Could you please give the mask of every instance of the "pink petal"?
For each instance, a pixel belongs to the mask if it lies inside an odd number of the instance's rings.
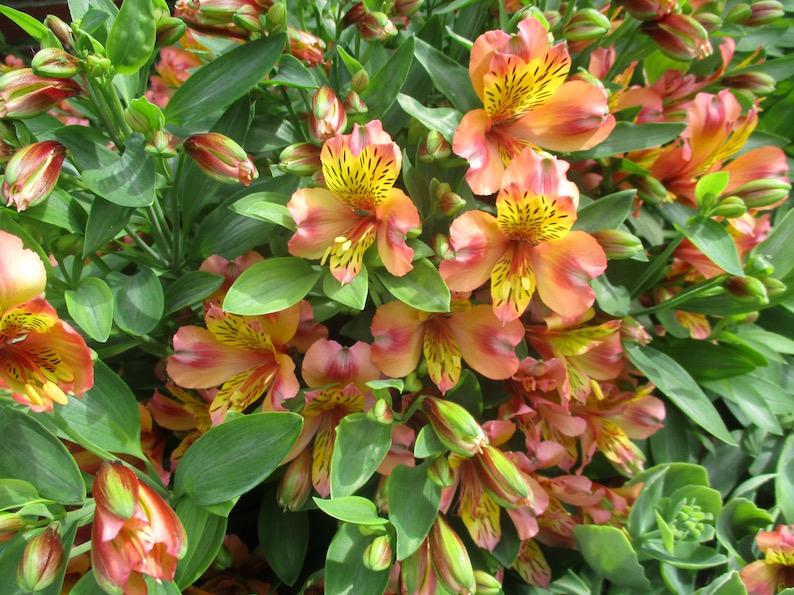
[[[309,259],[321,259],[328,248],[334,243],[334,239],[344,234],[359,218],[351,208],[341,202],[329,190],[318,188],[298,190],[286,205],[298,228],[288,244],[290,254]]]
[[[372,360],[385,375],[395,378],[404,377],[414,370],[418,364],[422,351],[425,322],[421,316],[421,312],[399,301],[395,300],[378,307],[372,322],[371,329],[374,339],[372,347]]]
[[[376,218],[378,222],[377,238],[379,255],[387,270],[392,274],[399,277],[404,275],[413,268],[411,262],[414,252],[405,242],[405,236],[413,228],[419,228],[421,224],[418,212],[415,206],[408,196],[398,189],[392,188],[389,192],[386,200],[376,208]]]
[[[490,277],[492,269],[500,258],[508,250],[509,240],[499,229],[495,217],[482,211],[468,211],[456,219],[450,227],[450,242],[455,255],[454,259],[441,261],[440,272],[451,291],[473,291],[485,283]]]
[[[470,311],[456,314],[449,320],[448,329],[457,342],[461,351],[462,357],[470,367],[490,379],[497,380],[509,378],[518,370],[519,361],[513,350],[524,337],[524,328],[520,321],[514,320],[502,325],[488,304],[473,306]]]
[[[492,121],[484,109],[477,109],[467,113],[456,130],[452,146],[454,153],[469,161],[469,169],[466,175],[466,179],[475,194],[484,195],[490,195],[499,190],[500,181],[504,171],[504,165],[495,141],[488,137],[492,127]]]
[[[479,98],[483,100],[483,79],[490,69],[491,61],[495,51],[503,49],[510,42],[510,36],[506,33],[500,30],[493,30],[480,35],[475,41],[471,49],[469,65],[469,72],[473,87]]]
[[[501,187],[506,188],[509,184],[514,183],[526,190],[530,191],[537,195],[551,195],[559,197],[570,197],[574,205],[578,207],[579,199],[579,191],[577,185],[569,181],[566,174],[570,166],[566,161],[545,153],[541,155],[528,146],[508,164],[501,181]]]
[[[43,293],[46,285],[46,270],[38,255],[31,250],[24,248],[22,240],[8,232],[0,231],[0,312],[4,313],[12,307],[29,301]]]
[[[369,391],[365,383],[380,377],[380,371],[372,361],[370,345],[359,341],[350,347],[344,347],[336,341],[323,339],[315,342],[306,353],[302,367],[302,376],[309,388],[315,388],[329,384],[337,384],[343,387],[354,382],[361,393]]]

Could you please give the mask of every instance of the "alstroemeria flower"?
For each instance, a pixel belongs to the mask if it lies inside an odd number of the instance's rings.
[[[60,320],[56,312],[43,297],[38,297],[44,290],[46,283],[46,271],[37,254],[23,247],[21,239],[0,230],[0,386],[11,390],[13,399],[36,412],[51,411],[54,403],[67,404],[67,393],[80,397],[93,385],[93,365],[90,352],[81,336],[66,323]]]
[[[265,407],[283,410],[282,401],[294,397],[299,387],[288,343],[296,333],[300,319],[301,304],[296,304],[288,309],[272,314],[257,316],[242,316],[225,312],[215,305],[211,305],[205,316],[206,328],[190,326],[180,328],[174,337],[175,354],[168,358],[167,372],[176,384],[185,388],[206,389],[221,386],[212,403],[209,412],[214,424],[220,423],[228,410],[243,411],[266,392],[267,396]]]
[[[773,531],[765,531],[758,534],[755,539],[758,547],[765,556],[765,559],[752,562],[740,571],[740,577],[747,589],[748,595],[773,595],[787,588],[794,587],[794,525],[780,525]]]
[[[434,314],[417,310],[397,300],[382,305],[376,311],[371,328],[375,340],[372,350],[373,361],[388,377],[404,377],[415,369],[423,352],[427,362],[430,378],[443,394],[458,383],[462,367],[462,360],[485,377],[497,380],[509,378],[517,370],[519,361],[513,350],[523,338],[523,326],[516,320],[504,325],[497,319],[489,305],[471,305],[467,299],[454,298],[450,314]]]
[[[325,142],[321,154],[322,169],[327,188],[309,188],[296,191],[287,206],[298,228],[289,242],[289,250],[292,255],[310,259],[330,260],[330,271],[341,284],[349,283],[361,270],[364,253],[377,239],[379,255],[387,270],[395,276],[402,276],[412,269],[413,250],[406,245],[404,235],[421,224],[416,207],[402,190],[393,187],[401,168],[401,150],[383,130],[380,121],[375,120],[362,127],[356,124],[351,134],[337,136]]]
[[[592,236],[582,231],[570,231],[576,219],[576,196],[547,194],[531,167],[535,162],[531,149],[527,149],[507,167],[503,186],[496,199],[497,217],[482,211],[468,211],[454,221],[450,229],[450,241],[455,257],[440,264],[440,272],[450,289],[456,291],[473,291],[491,278],[491,294],[494,312],[503,323],[519,318],[527,308],[536,288],[542,301],[555,312],[567,317],[576,316],[587,310],[596,299],[589,282],[605,271],[607,262],[603,250]],[[560,181],[557,191],[564,186]]]
[[[301,435],[286,460],[291,460],[312,442],[312,485],[323,498],[330,494],[330,468],[334,445],[334,430],[345,415],[365,410],[365,398],[371,391],[365,384],[380,377],[380,372],[372,362],[370,345],[359,341],[348,348],[328,339],[320,339],[309,348],[303,361],[302,376],[309,388],[306,392],[306,405],[300,412],[305,419]]]
[[[91,543],[91,561],[97,583],[108,593],[147,594],[147,587],[141,575],[145,574],[157,579],[173,580],[177,562],[187,551],[187,538],[183,527],[176,514],[155,491],[137,478],[135,473],[118,462],[104,462],[92,486],[96,506]]]
[[[604,89],[583,81],[564,81],[570,69],[571,59],[564,44],[550,47],[548,33],[542,24],[534,18],[527,18],[519,23],[519,32],[513,37],[499,30],[487,32],[476,39],[472,48],[469,71],[474,90],[483,102],[485,108],[470,111],[463,118],[453,139],[453,151],[471,163],[466,178],[474,193],[486,195],[497,191],[505,166],[527,146],[559,151],[571,151],[589,148],[603,141],[614,128],[615,118],[608,113],[607,96]]]

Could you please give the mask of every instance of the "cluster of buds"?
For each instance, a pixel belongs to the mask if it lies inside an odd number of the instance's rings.
[[[31,118],[45,113],[62,100],[78,95],[81,91],[79,84],[73,80],[66,78],[44,78],[37,76],[30,67],[11,71],[0,77],[0,118],[11,118],[18,119]]]
[[[621,0],[621,4],[628,13],[637,20],[644,21],[650,21],[657,20],[678,10],[678,4],[677,0]]]
[[[439,183],[435,179],[431,181],[430,188],[431,194],[435,196],[436,202],[436,209],[446,216],[455,216],[465,204],[465,200],[452,190],[451,186],[447,182]]]
[[[252,160],[238,143],[222,134],[211,132],[193,135],[184,141],[183,147],[187,154],[193,159],[200,169],[213,179],[221,183],[230,184],[243,183],[246,187],[254,180],[258,178],[259,174]]]
[[[66,153],[66,147],[57,141],[44,141],[25,146],[15,152],[6,165],[5,178],[2,187],[2,194],[8,206],[14,205],[18,211],[22,211],[46,199],[55,188]]]
[[[312,110],[309,116],[308,129],[312,138],[319,142],[323,142],[339,134],[343,134],[347,123],[347,116],[344,106],[330,87],[324,86],[316,91],[312,99]]]
[[[363,2],[359,2],[348,10],[343,19],[343,23],[346,25],[354,24],[357,28],[361,39],[368,43],[375,44],[382,43],[397,35],[397,29],[394,23],[385,12],[375,11],[368,12]],[[407,22],[407,15],[398,15],[401,24]],[[408,9],[408,3],[402,3],[407,5],[402,10]]]

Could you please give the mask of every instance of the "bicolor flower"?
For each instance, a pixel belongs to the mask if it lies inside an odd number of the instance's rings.
[[[56,186],[63,162],[66,155],[66,147],[57,141],[43,141],[25,146],[20,149],[11,157],[6,166],[5,177],[2,187],[2,194],[8,206],[14,205],[18,211],[22,211],[46,199],[52,192]]]
[[[376,310],[371,329],[375,339],[372,350],[373,361],[387,376],[404,377],[416,368],[423,353],[427,362],[430,378],[443,394],[456,385],[460,377],[463,361],[487,378],[498,380],[509,378],[517,370],[519,361],[513,350],[523,338],[523,328],[519,321],[512,321],[504,325],[497,319],[489,305],[471,305],[467,299],[453,298],[451,312],[447,314],[428,313],[413,308],[397,300],[382,305]]]
[[[5,73],[0,79],[0,118],[10,118],[21,119],[35,117],[47,111],[63,100],[77,95],[81,92],[81,88],[77,82],[71,79],[47,78],[36,76],[30,68],[22,68]]]
[[[232,184],[241,183],[247,186],[260,175],[252,160],[241,146],[230,138],[219,133],[210,132],[192,135],[184,141],[183,146],[187,153],[201,170],[214,180],[226,184]]]
[[[752,562],[741,570],[740,577],[747,589],[748,595],[773,595],[783,590],[794,586],[794,525],[780,525],[773,531],[766,531],[759,533],[756,537],[756,542],[760,551],[765,555],[765,559]]]
[[[157,493],[136,477],[135,473],[121,463],[106,461],[99,471],[93,484],[93,494],[96,504],[96,509],[92,531],[91,561],[97,583],[108,593],[147,594],[147,589],[142,574],[158,579],[173,580],[177,562],[187,551],[187,538],[183,527],[176,514]]]
[[[81,336],[66,323],[60,320],[55,310],[40,295],[46,286],[46,272],[43,264],[35,253],[23,247],[22,240],[0,230],[0,386],[11,390],[13,399],[36,412],[51,411],[54,403],[67,404],[67,393],[80,397],[93,385],[93,365],[90,351]]]
[[[525,312],[536,289],[541,300],[555,312],[565,317],[578,316],[593,304],[595,296],[589,282],[605,270],[607,262],[603,251],[595,239],[583,231],[570,231],[575,221],[578,196],[548,192],[532,168],[536,160],[531,149],[527,149],[510,164],[504,175],[503,186],[496,199],[497,217],[482,211],[468,211],[453,221],[450,230],[450,242],[455,254],[453,259],[441,261],[440,272],[450,289],[456,291],[474,291],[490,278],[494,314],[504,323],[518,318]],[[559,192],[565,185],[558,181],[555,191]]]
[[[376,120],[362,127],[356,124],[351,134],[337,136],[325,142],[321,154],[321,164],[327,188],[307,188],[296,191],[287,206],[298,228],[289,242],[289,253],[303,258],[329,260],[331,273],[342,284],[348,283],[361,271],[364,253],[377,239],[379,255],[387,270],[395,276],[402,276],[412,269],[413,250],[406,245],[404,235],[421,224],[416,207],[402,190],[393,187],[401,168],[401,154],[399,148],[382,128],[381,122]]]
[[[505,166],[527,146],[559,151],[571,151],[589,148],[603,141],[614,128],[615,118],[608,113],[607,96],[603,88],[580,80],[564,82],[571,65],[571,59],[564,44],[550,46],[548,33],[540,21],[527,17],[519,25],[519,32],[513,37],[501,31],[490,31],[478,37],[472,48],[469,71],[474,90],[483,102],[485,108],[470,111],[463,118],[453,138],[453,151],[471,163],[466,178],[475,194],[491,194],[497,191]]]
[[[212,304],[205,315],[206,328],[190,326],[180,328],[174,337],[175,354],[168,358],[167,372],[176,384],[185,388],[207,389],[221,386],[220,391],[215,396],[209,410],[214,425],[220,423],[228,410],[242,412],[262,395],[266,394],[265,408],[283,410],[282,401],[294,397],[299,387],[288,343],[296,333],[300,320],[301,306],[297,304],[287,309],[273,314],[257,316],[241,316],[226,312]]]

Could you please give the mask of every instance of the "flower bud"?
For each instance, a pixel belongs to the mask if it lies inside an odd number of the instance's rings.
[[[748,208],[760,209],[773,205],[786,198],[792,186],[787,182],[779,179],[767,178],[749,182],[732,191],[731,195],[740,198]]]
[[[16,150],[15,147],[5,142],[4,140],[0,139],[0,164],[5,163],[12,157]]]
[[[40,591],[51,585],[58,576],[66,561],[58,524],[51,524],[42,532],[33,537],[27,544],[18,567],[17,576],[18,585],[24,592]]]
[[[285,148],[280,154],[278,168],[283,172],[301,176],[310,176],[321,170],[321,164],[320,159],[321,147],[310,143],[296,143]]]
[[[449,238],[444,234],[438,233],[431,237],[430,246],[439,260],[443,260],[448,258],[452,258],[449,241]]]
[[[292,55],[300,60],[305,64],[311,67],[323,63],[323,58],[325,47],[325,43],[317,37],[304,31],[298,30],[291,26],[287,26],[287,31]]]
[[[751,298],[764,304],[768,303],[769,299],[766,288],[762,282],[756,278],[751,276],[740,277],[732,276],[725,280],[724,287],[730,294],[738,298]]]
[[[310,449],[304,449],[289,465],[279,485],[277,493],[277,500],[282,509],[295,511],[300,509],[308,500],[312,487],[311,473],[312,465],[312,458]]]
[[[110,72],[112,65],[109,59],[105,57],[92,54],[86,57],[86,67],[89,74],[95,78],[102,78]]]
[[[393,9],[394,14],[401,17],[409,17],[422,7],[424,0],[394,0]]]
[[[651,342],[652,338],[650,334],[645,329],[636,319],[630,316],[625,316],[621,321],[620,334],[622,341],[634,341],[644,346]]]
[[[11,71],[0,77],[0,118],[31,118],[39,115],[49,110],[62,100],[78,95],[81,90],[77,82],[71,79],[49,78],[43,78],[36,76],[31,68],[24,68]]]
[[[767,294],[771,299],[782,294],[787,291],[787,285],[783,282],[773,277],[768,276],[761,279],[762,283],[766,289]]]
[[[309,132],[315,140],[322,142],[344,132],[347,122],[347,116],[343,106],[331,88],[326,85],[316,91],[312,99],[312,110],[309,116]]]
[[[286,27],[287,21],[287,8],[285,3],[281,2],[275,2],[268,10],[266,17],[266,27],[269,34],[272,34],[281,30]]]
[[[771,275],[774,271],[774,267],[768,259],[760,255],[750,256],[745,265],[744,270],[745,274],[754,276],[759,278]]]
[[[23,147],[13,155],[6,165],[5,178],[2,187],[2,194],[7,202],[7,206],[15,205],[18,211],[22,211],[46,199],[54,191],[66,152],[65,146],[56,141],[44,141]]]
[[[78,58],[59,48],[50,47],[52,48],[45,48],[37,52],[31,63],[32,69],[36,76],[63,79],[71,78],[80,72],[82,68],[82,63]]]
[[[748,4],[740,3],[732,6],[725,18],[726,22],[735,23],[741,23],[751,17],[752,13],[752,10]]]
[[[549,25],[549,30],[552,31],[562,24],[562,15],[558,11],[554,10],[547,10],[542,13],[543,17],[545,18]]]
[[[31,526],[32,522],[25,518],[14,513],[0,512],[0,545],[14,538],[17,534]]]
[[[141,97],[131,101],[130,106],[124,111],[124,118],[126,122],[133,131],[141,134],[148,139],[152,139],[155,132],[163,129],[165,121],[164,115],[162,111],[158,106],[151,103],[145,98]]]
[[[76,256],[82,253],[84,242],[82,234],[76,233],[71,233],[58,237],[54,244],[54,249],[57,254]]]
[[[742,25],[755,27],[770,24],[783,17],[785,13],[782,4],[776,0],[758,0],[750,4],[750,15],[746,18],[738,22]]]
[[[426,163],[432,163],[436,161],[442,161],[448,158],[451,153],[451,148],[441,132],[437,130],[431,130],[419,148],[419,159]]]
[[[357,24],[361,39],[369,43],[375,44],[384,42],[397,34],[397,29],[385,13],[378,11],[373,11],[364,15]]]
[[[375,403],[372,409],[367,412],[367,416],[372,420],[385,425],[390,425],[393,421],[393,412],[388,402],[384,399],[378,399]]]
[[[152,137],[152,141],[145,146],[145,151],[149,154],[166,158],[170,158],[176,155],[177,153],[174,137],[163,130],[157,130]]]
[[[720,29],[723,23],[722,19],[716,14],[708,12],[693,14],[693,18],[709,33],[712,33]]]
[[[200,169],[213,179],[221,183],[233,184],[242,183],[247,187],[254,180],[258,178],[259,174],[252,160],[239,144],[222,134],[212,132],[193,135],[184,141],[183,146],[188,155],[194,160]]]
[[[231,568],[234,561],[234,556],[231,551],[226,545],[222,545],[218,551],[212,563],[212,568],[219,571],[223,571]]]
[[[352,77],[351,83],[351,87],[353,91],[359,94],[363,92],[368,87],[370,79],[368,74],[366,70],[362,68],[357,71]]]
[[[756,95],[765,96],[771,94],[776,89],[776,80],[771,76],[762,72],[748,72],[741,74],[723,77],[721,83],[733,89],[739,89],[748,90]]]
[[[159,47],[165,47],[175,44],[184,34],[187,28],[184,22],[178,18],[169,16],[158,21],[156,27],[156,45]]]
[[[367,547],[363,555],[364,566],[370,570],[376,572],[380,572],[390,568],[392,561],[392,550],[390,544],[390,539],[388,535],[380,535]]]
[[[525,504],[530,494],[528,487],[521,473],[512,462],[497,448],[490,446],[486,446],[481,453],[471,459],[473,468],[483,487],[496,502],[508,508],[514,508]]]
[[[729,196],[723,199],[709,212],[710,216],[716,217],[733,218],[740,217],[746,213],[747,208],[742,199],[736,196]]]
[[[443,516],[439,514],[429,534],[430,557],[439,582],[450,592],[462,595],[470,595],[476,592],[476,582],[474,573],[468,553],[460,538],[447,523]]]
[[[363,536],[378,536],[388,534],[385,525],[380,524],[376,525],[360,524],[357,525],[359,533]],[[377,507],[384,508],[388,505],[382,489],[382,483],[379,485],[373,500]]]
[[[71,29],[68,24],[58,17],[50,14],[45,18],[43,23],[55,36],[61,43],[65,49],[69,50],[73,48],[74,40]]]
[[[438,208],[445,216],[453,216],[457,213],[466,205],[466,201],[456,193],[452,192],[445,192],[438,202]]]
[[[677,0],[621,0],[620,4],[624,7],[627,12],[636,19],[642,21],[647,21],[656,20],[675,11],[678,7]]]
[[[475,570],[474,573],[476,584],[476,595],[499,595],[502,591],[502,585],[497,579],[487,572],[480,570]]]
[[[563,35],[570,41],[591,41],[599,38],[609,32],[610,28],[610,22],[608,18],[595,9],[589,8],[585,8],[577,11],[570,20],[563,28]]]
[[[413,393],[421,391],[424,387],[422,382],[419,378],[416,372],[410,372],[404,379],[404,389],[406,393]]]
[[[343,18],[343,24],[348,25],[355,24],[357,27],[367,13],[367,10],[363,2],[358,2],[348,10]]]
[[[249,32],[262,32],[262,24],[260,20],[260,12],[256,7],[249,5],[242,5],[232,16],[232,22],[242,30]]]
[[[642,30],[653,39],[663,53],[674,60],[687,61],[706,58],[711,54],[713,50],[708,38],[708,33],[695,19],[688,15],[682,14],[670,14],[659,20],[643,23]]]
[[[451,471],[448,459],[445,457],[438,457],[428,466],[428,475],[431,481],[443,489],[454,485],[454,477]]]
[[[643,251],[643,246],[642,241],[631,233],[612,229],[592,233],[591,235],[599,244],[609,260],[629,259]]]
[[[356,91],[350,91],[345,98],[343,106],[345,113],[353,115],[362,114],[367,112],[368,108]]]
[[[434,397],[426,396],[423,401],[422,408],[442,443],[453,452],[465,457],[470,457],[482,452],[489,442],[487,437],[482,428],[468,411],[457,403]]]
[[[9,121],[4,121],[0,119],[0,139],[7,142],[11,144],[17,143],[16,131],[13,125]]]
[[[674,197],[659,180],[651,176],[630,176],[628,182],[637,189],[637,195],[641,200],[650,204],[660,204],[666,202],[672,202]]]

